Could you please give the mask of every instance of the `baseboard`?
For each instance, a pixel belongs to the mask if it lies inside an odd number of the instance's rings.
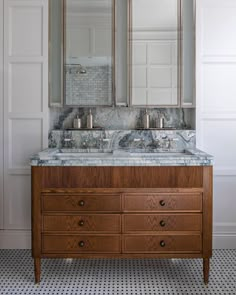
[[[13,230],[0,230],[0,249],[31,249],[31,231]]]
[[[0,230],[0,249],[31,249],[31,231],[22,231]],[[222,233],[218,232],[213,234],[213,248],[216,249],[236,249],[236,233]]]
[[[223,233],[214,233],[213,238],[213,249],[236,249],[236,233],[225,233],[221,232]]]

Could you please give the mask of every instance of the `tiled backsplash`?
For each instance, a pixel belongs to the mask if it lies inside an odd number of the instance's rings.
[[[112,70],[110,66],[87,66],[84,68],[81,68],[77,65],[70,66],[66,65],[66,88],[65,86],[66,93],[66,99],[67,105],[95,105],[111,105],[112,95]],[[84,73],[79,73],[83,69],[87,72]]]
[[[116,129],[125,130],[134,129],[138,127],[143,127],[142,119],[145,109],[134,108],[116,107],[117,108],[109,107],[93,107],[92,110],[94,121],[94,126],[101,127],[108,129]],[[179,129],[195,129],[195,109],[191,109],[169,108],[162,109],[149,109],[150,119],[150,127],[156,127],[156,120],[160,119],[160,115],[164,115],[165,121],[165,127],[173,127]],[[81,119],[82,123],[82,127],[86,127],[86,117],[89,111],[89,108],[75,108],[66,107],[62,108],[50,108],[50,130],[55,129],[65,129],[73,127],[73,120],[78,114]]]

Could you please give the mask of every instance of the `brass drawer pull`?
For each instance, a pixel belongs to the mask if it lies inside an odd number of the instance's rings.
[[[79,243],[79,247],[82,248],[83,248],[85,244],[84,241],[80,241]]]
[[[160,243],[161,248],[162,247],[165,247],[165,243],[163,239]]]
[[[84,220],[80,220],[78,223],[78,225],[82,227],[83,225],[84,227]]]
[[[85,203],[84,200],[80,200],[78,203],[79,206],[82,207],[86,204]]]
[[[160,222],[160,226],[163,227],[166,225],[164,220],[161,220]]]
[[[160,204],[162,207],[165,206],[165,202],[166,201],[162,200],[161,199]]]

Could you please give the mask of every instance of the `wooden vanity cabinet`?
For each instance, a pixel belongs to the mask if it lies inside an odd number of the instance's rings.
[[[94,257],[141,258],[203,258],[204,282],[208,283],[209,271],[209,260],[212,254],[212,166],[200,166],[184,167],[32,167],[32,253],[35,264],[35,280],[38,284],[40,280],[40,258],[90,258]]]

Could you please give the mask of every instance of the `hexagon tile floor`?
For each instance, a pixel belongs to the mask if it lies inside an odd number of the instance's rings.
[[[8,295],[19,294],[25,295],[42,294],[58,295],[63,294],[68,295],[72,294],[81,295],[155,295],[161,294],[166,295],[178,294],[181,295],[209,294],[216,295],[236,295],[236,250],[215,250],[211,262],[210,282],[207,287],[203,284],[202,271],[202,259],[196,259],[183,260],[179,259],[143,259],[126,259],[122,260],[116,259],[87,259],[81,260],[59,259],[42,259],[42,265],[41,284],[38,286],[34,284],[33,263],[30,250],[0,250],[0,294]]]

